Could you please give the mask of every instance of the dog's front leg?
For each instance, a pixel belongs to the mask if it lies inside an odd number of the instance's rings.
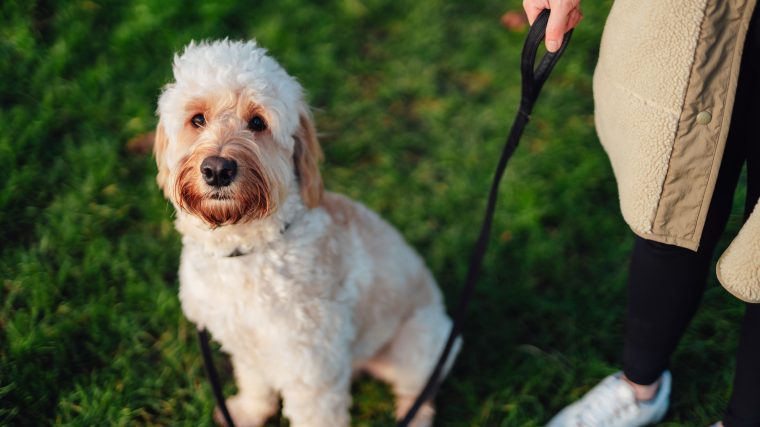
[[[290,421],[291,427],[349,427],[349,409],[351,404],[350,387],[350,381],[351,373],[349,365],[345,371],[340,373],[334,380],[325,382],[320,378],[304,378],[304,382],[294,383],[283,389],[282,393],[284,402],[283,413]]]
[[[239,393],[228,399],[226,403],[236,427],[261,427],[268,418],[275,414],[278,408],[278,395],[267,382],[256,365],[243,357],[237,357],[233,354],[232,361],[237,386]],[[224,426],[225,422],[219,409],[217,408],[214,415],[214,419],[218,425]]]
[[[350,385],[352,371],[350,339],[353,333],[352,324],[346,317],[348,312],[338,307],[325,308],[314,329],[303,329],[289,348],[292,356],[289,361],[287,380],[282,383],[283,413],[289,420],[292,427],[349,427],[349,409],[351,404]]]

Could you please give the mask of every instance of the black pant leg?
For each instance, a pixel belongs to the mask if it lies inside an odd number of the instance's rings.
[[[697,309],[705,286],[710,264],[718,238],[725,227],[731,210],[733,194],[741,170],[742,160],[740,150],[725,150],[717,186],[710,206],[700,247],[697,252],[675,246],[649,241],[637,236],[630,264],[623,358],[623,371],[632,382],[646,385],[655,382],[668,366],[670,357]]]
[[[760,427],[760,304],[747,304],[741,331],[739,347],[737,351],[733,390],[729,404],[723,419],[725,427]]]

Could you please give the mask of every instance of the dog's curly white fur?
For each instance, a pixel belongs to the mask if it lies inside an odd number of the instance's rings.
[[[207,328],[231,357],[239,393],[227,402],[235,423],[240,427],[261,425],[277,411],[278,394],[284,399],[283,411],[294,427],[336,427],[349,425],[350,383],[353,373],[364,370],[392,385],[398,418],[403,415],[424,385],[452,325],[443,307],[441,294],[423,261],[393,228],[364,206],[337,194],[323,192],[318,166],[321,152],[300,85],[255,43],[226,41],[192,43],[173,60],[174,82],[166,86],[159,100],[159,122],[154,150],[158,168],[157,182],[176,209],[176,228],[182,235],[183,248],[180,265],[180,295],[183,311],[199,328]],[[229,182],[220,185],[203,162],[211,156],[236,164],[225,172]],[[418,427],[432,424],[433,408],[428,401],[414,421]]]

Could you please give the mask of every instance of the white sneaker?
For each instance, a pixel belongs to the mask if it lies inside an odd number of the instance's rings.
[[[657,393],[651,400],[640,402],[635,397],[633,388],[622,377],[621,372],[609,376],[603,380],[578,401],[566,407],[550,421],[547,427],[637,427],[657,423],[663,418],[668,409],[671,386],[671,375],[669,371],[664,371]]]

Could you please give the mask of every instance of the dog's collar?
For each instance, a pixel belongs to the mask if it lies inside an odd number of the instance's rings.
[[[252,250],[243,251],[238,247],[232,251],[232,252],[225,256],[227,258],[232,258],[244,256],[248,255],[254,252],[253,248]],[[290,227],[292,223],[285,223],[280,233],[285,234]]]
[[[247,252],[241,252],[239,248],[235,248],[231,253],[225,256],[225,257],[230,258],[238,257],[242,256],[247,255],[253,252],[252,250]]]

